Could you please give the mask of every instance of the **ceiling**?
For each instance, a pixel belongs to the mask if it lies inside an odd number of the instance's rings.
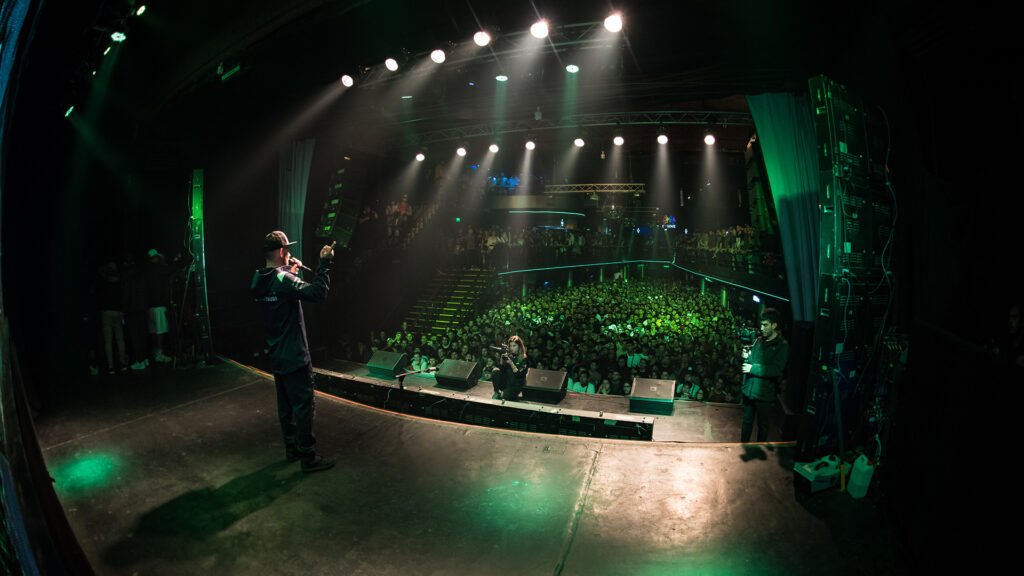
[[[88,26],[56,26],[57,32],[75,39],[75,48],[63,53],[69,82],[67,98],[81,102],[97,89],[92,71],[104,65],[110,30],[124,30],[128,39],[118,46],[108,85],[114,100],[125,103],[108,111],[108,126],[119,125],[134,133],[147,130],[165,133],[192,122],[241,132],[256,119],[285,123],[348,72],[360,83],[331,106],[345,104],[351,111],[338,117],[351,124],[392,126],[392,144],[411,146],[436,140],[438,132],[455,126],[478,130],[491,125],[496,133],[520,134],[539,110],[549,129],[537,125],[537,137],[566,136],[571,125],[610,138],[611,132],[589,127],[582,115],[631,113],[622,130],[657,131],[649,122],[631,129],[629,119],[651,111],[747,112],[744,95],[762,91],[803,90],[811,73],[803,47],[821,34],[809,28],[804,36],[786,33],[786,29],[812,25],[813,13],[795,12],[791,2],[776,3],[769,9],[756,2],[724,3],[707,0],[684,2],[648,1],[621,5],[626,27],[612,42],[606,40],[601,22],[609,10],[606,4],[557,1],[524,2],[352,0],[177,2],[150,2],[143,16],[129,16],[138,2],[108,0],[77,9]],[[423,73],[410,73],[436,47],[446,48],[452,56],[473,46],[469,38],[482,27],[493,32],[493,44]],[[714,127],[716,116],[705,120],[668,125],[675,143],[698,148],[707,122]],[[721,148],[741,150],[749,137],[749,125],[731,122],[718,127]],[[539,14],[549,19],[553,31],[549,39],[527,50],[526,31]],[[588,62],[577,76],[577,97],[567,105],[565,63],[581,59]],[[501,113],[496,109],[496,72],[511,75]],[[392,55],[403,61],[398,74],[381,76],[382,61]],[[240,71],[224,82],[217,71],[237,67]]]

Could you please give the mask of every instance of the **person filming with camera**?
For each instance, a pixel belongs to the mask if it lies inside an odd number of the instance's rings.
[[[775,407],[777,388],[788,359],[789,345],[779,332],[781,314],[775,308],[766,308],[760,315],[761,334],[749,348],[745,346],[742,353],[744,361],[742,365],[743,383],[741,387],[743,412],[741,442],[747,443],[750,439],[756,419],[758,428],[757,442],[766,442]]]
[[[521,337],[514,335],[509,338],[503,346],[494,348],[501,351],[499,363],[492,371],[493,399],[514,400],[518,398],[524,385],[527,371],[527,352],[526,347]]]

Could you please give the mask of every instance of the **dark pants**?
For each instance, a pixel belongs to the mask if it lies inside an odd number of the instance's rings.
[[[492,382],[494,394],[505,400],[514,400],[518,398],[523,386],[523,380],[514,376],[509,368],[505,367],[501,368],[494,368],[492,371]]]
[[[757,439],[758,443],[767,441],[768,430],[771,426],[772,417],[775,407],[773,401],[763,401],[754,399],[749,397],[742,394],[743,417],[741,435],[741,442],[749,442],[752,432],[755,420],[757,421],[758,430]]]
[[[298,370],[287,374],[274,374],[277,396],[278,415],[284,439],[287,456],[295,456],[304,460],[315,458],[316,439],[312,430],[315,409],[314,394],[314,383],[311,366],[308,364]]]

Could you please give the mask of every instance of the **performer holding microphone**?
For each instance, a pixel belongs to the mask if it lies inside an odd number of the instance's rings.
[[[291,256],[289,249],[293,244],[282,231],[274,231],[266,235],[263,245],[266,266],[253,273],[250,289],[264,322],[265,342],[270,356],[277,394],[277,409],[285,447],[285,457],[288,462],[300,461],[302,472],[313,472],[331,469],[334,460],[324,458],[317,453],[313,425],[315,409],[314,392],[314,381],[301,301],[320,302],[325,301],[329,290],[329,272],[334,256],[334,244],[322,246],[318,268],[311,282],[305,282],[297,276],[299,269],[308,270],[299,260]]]
[[[749,349],[744,346],[742,370],[743,374],[742,395],[743,416],[741,435],[741,443],[749,442],[756,419],[758,427],[757,441],[765,443],[775,407],[777,387],[788,359],[788,342],[780,335],[779,326],[781,316],[778,310],[767,307],[760,315],[761,334]]]
[[[521,337],[515,335],[510,337],[502,347],[491,347],[502,352],[498,366],[492,370],[492,382],[494,393],[492,398],[496,399],[513,400],[517,399],[524,385],[527,371],[527,349]]]

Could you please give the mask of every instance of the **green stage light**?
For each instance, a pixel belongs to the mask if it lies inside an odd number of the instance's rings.
[[[574,64],[570,64],[566,66],[566,71],[573,74],[579,72],[579,67]]]
[[[142,5],[137,9],[136,14],[137,16],[141,16],[146,10],[146,5]]]
[[[501,74],[502,75],[498,75],[494,78],[499,82],[505,82],[508,80],[508,76]]]
[[[126,35],[122,32],[116,31],[111,34],[111,39],[115,42],[122,42],[126,39]]]
[[[66,118],[70,116],[74,109],[74,107],[73,105],[69,107],[65,113],[64,117]]]

